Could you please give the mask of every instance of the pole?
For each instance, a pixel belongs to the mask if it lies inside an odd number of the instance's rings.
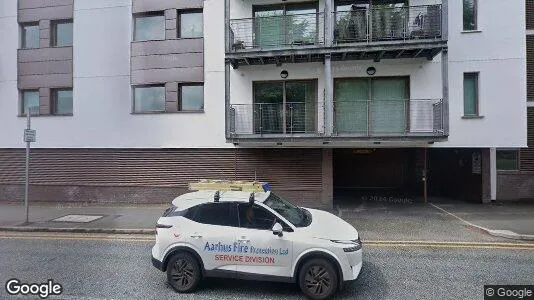
[[[427,203],[427,183],[428,179],[427,172],[427,149],[425,146],[424,151],[424,165],[423,176],[424,194],[424,202]]]
[[[26,141],[26,160],[25,181],[25,224],[28,224],[29,220],[29,200],[28,202],[29,194],[29,169],[30,147],[30,143],[29,139],[27,140]],[[27,125],[27,129],[30,130],[31,126],[30,107],[26,107]]]

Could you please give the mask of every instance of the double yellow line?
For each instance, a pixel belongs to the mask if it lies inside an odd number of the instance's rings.
[[[445,248],[454,249],[499,249],[522,250],[529,250],[534,251],[534,243],[506,242],[477,242],[443,241],[410,241],[388,240],[364,240],[363,247],[378,248],[436,248],[441,249]],[[144,243],[153,243],[155,239],[154,235],[136,234],[108,234],[62,233],[11,232],[0,232],[0,239],[37,240],[60,240],[83,241],[98,241],[121,242]]]

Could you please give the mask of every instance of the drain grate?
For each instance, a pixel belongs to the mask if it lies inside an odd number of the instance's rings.
[[[65,216],[58,218],[52,220],[52,221],[57,222],[64,222],[83,223],[88,223],[99,219],[105,217],[102,215],[65,215]]]

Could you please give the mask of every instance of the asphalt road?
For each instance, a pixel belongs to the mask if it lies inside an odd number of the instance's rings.
[[[165,274],[152,267],[150,260],[151,241],[116,240],[94,236],[71,236],[63,237],[52,234],[45,236],[8,238],[0,232],[0,280],[3,286],[0,291],[0,299],[11,299],[5,290],[5,284],[9,278],[17,278],[24,282],[44,282],[50,278],[64,287],[64,293],[59,297],[51,297],[51,299],[303,299],[296,285],[291,284],[269,283],[214,279],[204,282],[201,290],[194,294],[182,295],[176,294],[166,283]],[[363,271],[358,280],[346,286],[336,299],[483,299],[483,284],[534,284],[534,248],[522,250],[520,244],[503,250],[499,245],[479,245],[463,246],[425,245],[397,246],[386,244],[368,244],[365,248]]]

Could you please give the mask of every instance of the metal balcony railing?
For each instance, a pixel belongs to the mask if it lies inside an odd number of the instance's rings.
[[[394,136],[398,137],[411,136],[444,136],[444,116],[443,101],[440,99],[400,99],[398,100],[365,100],[343,101],[335,101],[334,106],[334,132],[339,135],[360,136]]]
[[[310,135],[319,134],[317,120],[317,104],[310,104],[298,102],[292,103],[267,103],[245,104],[231,104],[229,110],[230,133],[236,135],[292,135],[299,134]]]
[[[441,38],[442,34],[442,8],[440,4],[433,5],[412,6],[398,7],[393,7],[386,5],[373,6],[372,8],[359,8],[355,7],[349,11],[335,12],[334,43],[372,42],[402,40],[435,39]]]
[[[277,16],[261,17],[241,19],[234,19],[230,20],[230,50],[233,52],[246,49],[281,49],[306,46],[315,46],[324,44],[324,13],[316,13],[314,14],[301,14]]]

